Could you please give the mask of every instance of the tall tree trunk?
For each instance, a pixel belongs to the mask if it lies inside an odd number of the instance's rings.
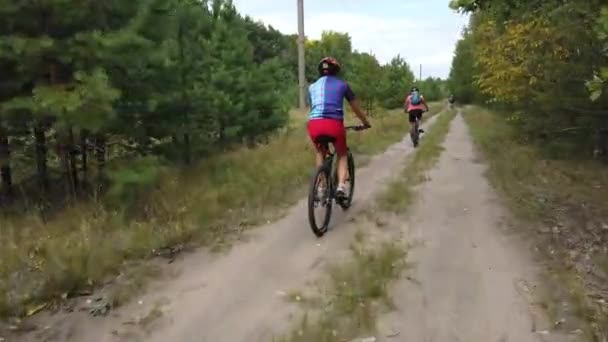
[[[97,187],[100,193],[103,189],[105,179],[104,175],[106,163],[106,139],[104,134],[98,133],[95,137],[95,152],[97,167],[97,183],[98,181]]]
[[[72,197],[73,193],[71,178],[71,174],[70,170],[69,161],[68,151],[65,137],[60,137],[57,143],[57,153],[59,157],[61,162],[61,166],[63,170],[63,183],[68,197]]]
[[[171,134],[172,144],[173,144],[173,148],[171,151],[171,158],[175,157],[181,160],[183,159],[181,144],[178,137],[179,132],[175,132]]]
[[[251,135],[249,135],[245,137],[245,141],[246,145],[249,149],[253,149],[256,145],[256,140],[255,136]]]
[[[600,158],[604,160],[608,160],[608,129],[601,128],[596,130],[596,134],[595,137],[593,154],[595,158]]]
[[[8,135],[0,129],[0,178],[1,182],[0,187],[0,198],[4,197],[8,200],[12,197],[13,191],[12,176],[10,162],[10,147],[9,142]]]
[[[75,197],[75,190],[72,172],[71,167],[70,155],[69,132],[65,131],[58,137],[57,146],[57,153],[59,157],[61,162],[61,166],[63,170],[63,179],[66,193],[71,200]]]
[[[37,176],[42,192],[45,194],[49,187],[48,176],[47,160],[48,156],[48,151],[46,137],[46,130],[43,124],[38,122],[34,128],[35,146],[36,158],[37,172]]]
[[[68,176],[68,189],[70,190],[70,194],[75,197],[78,193],[79,187],[78,171],[76,154],[77,154],[75,143],[75,139],[72,126],[67,129],[67,140],[65,144],[65,151],[67,159],[67,167],[66,171]]]
[[[89,134],[88,130],[82,129],[80,133],[80,149],[81,159],[82,181],[82,186],[86,185],[88,181],[88,138]]]
[[[218,129],[218,135],[219,145],[222,147],[224,147],[226,142],[226,138],[225,133],[226,126],[222,117],[220,117],[218,121],[219,126]]]
[[[190,134],[187,132],[183,134],[184,144],[184,160],[187,165],[190,165],[192,161],[191,150]]]
[[[189,128],[190,128],[190,119],[189,115],[191,108],[191,102],[187,90],[186,84],[187,70],[182,67],[180,78],[181,76],[182,91],[181,95],[182,99],[181,98],[183,109],[182,111],[183,115],[182,130],[183,146],[183,151],[182,149],[184,163],[188,165],[191,163],[191,152]],[[180,62],[185,63],[186,56],[185,52],[184,29],[181,22],[178,28],[178,36],[177,38],[179,46]]]

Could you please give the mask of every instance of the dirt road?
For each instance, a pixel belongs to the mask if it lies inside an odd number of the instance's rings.
[[[502,342],[565,341],[565,337],[550,334],[547,330],[550,326],[540,309],[531,304],[535,298],[535,268],[529,253],[519,238],[508,232],[508,226],[505,221],[507,214],[484,176],[485,166],[478,160],[464,121],[461,116],[456,116],[444,143],[445,149],[435,169],[429,172],[430,181],[423,184],[418,191],[418,201],[411,210],[412,215],[408,223],[403,228],[408,239],[417,246],[411,251],[410,260],[414,265],[410,275],[413,281],[402,281],[394,291],[394,299],[399,309],[383,319],[380,325],[400,331],[399,336],[386,341],[449,342]]]
[[[247,242],[236,246],[224,255],[212,255],[203,251],[188,255],[174,264],[176,275],[152,285],[147,295],[134,299],[133,303],[115,312],[113,316],[101,319],[90,318],[86,313],[77,313],[60,318],[56,317],[46,324],[51,328],[43,334],[53,341],[161,341],[184,342],[195,341],[230,342],[245,341],[249,342],[270,341],[273,335],[290,324],[290,315],[297,307],[288,305],[284,294],[318,278],[324,264],[346,250],[355,232],[352,220],[373,201],[376,192],[385,188],[384,183],[402,169],[402,165],[413,150],[409,137],[392,146],[384,153],[373,158],[366,167],[357,170],[355,202],[347,214],[335,209],[332,219],[332,230],[322,239],[317,239],[308,227],[306,201],[302,199],[282,220],[254,230],[247,237]],[[431,126],[435,118],[431,118],[425,126]],[[30,340],[38,340],[39,336],[32,336]],[[142,320],[147,324],[135,324]]]
[[[249,240],[222,255],[211,255],[203,251],[187,255],[175,263],[176,275],[151,285],[148,293],[106,318],[95,319],[82,312],[54,318],[47,322],[47,328],[20,340],[77,341],[97,342],[118,341],[158,341],[269,342],[274,334],[289,327],[298,308],[287,304],[284,294],[318,278],[324,265],[346,250],[353,237],[358,213],[371,204],[376,193],[384,189],[385,182],[400,171],[407,155],[414,151],[407,139],[373,159],[367,167],[358,169],[356,203],[346,215],[336,210],[333,219],[333,230],[322,239],[316,239],[307,226],[305,201],[301,201],[281,220],[255,230],[248,235]],[[530,302],[533,295],[535,268],[524,247],[503,230],[502,218],[506,215],[483,175],[484,166],[475,159],[472,143],[462,117],[456,116],[445,144],[446,149],[437,166],[430,174],[430,180],[421,186],[410,220],[403,228],[409,241],[422,243],[410,254],[415,267],[410,271],[414,281],[403,281],[396,286],[393,294],[398,310],[380,319],[381,326],[389,326],[400,334],[386,341],[451,342],[562,341],[540,330],[547,326]]]

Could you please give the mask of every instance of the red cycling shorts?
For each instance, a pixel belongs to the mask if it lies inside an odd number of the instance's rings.
[[[321,146],[316,143],[316,139],[321,136],[327,136],[335,139],[334,146],[337,154],[341,156],[345,155],[347,151],[346,134],[343,122],[339,120],[331,119],[317,119],[308,121],[308,132],[311,140],[319,152],[324,153],[327,151],[322,151]]]

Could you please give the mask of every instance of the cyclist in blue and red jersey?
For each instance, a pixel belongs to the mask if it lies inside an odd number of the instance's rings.
[[[326,151],[322,151],[320,145],[315,142],[319,136],[328,136],[335,139],[334,145],[338,159],[338,175],[339,183],[336,193],[338,199],[347,198],[346,180],[348,169],[346,156],[347,152],[346,134],[344,126],[344,111],[343,104],[345,99],[349,102],[352,110],[366,128],[370,127],[369,121],[361,109],[358,101],[350,87],[346,82],[337,77],[341,67],[337,60],[331,57],[326,57],[321,60],[318,66],[320,78],[309,87],[309,98],[311,109],[309,116],[308,129],[309,136],[316,147],[316,163],[317,167],[322,165]]]

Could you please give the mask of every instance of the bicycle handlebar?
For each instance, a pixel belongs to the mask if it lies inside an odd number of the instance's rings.
[[[362,125],[356,125],[354,126],[345,126],[345,130],[351,130],[358,131],[362,131],[370,128],[370,126]]]

